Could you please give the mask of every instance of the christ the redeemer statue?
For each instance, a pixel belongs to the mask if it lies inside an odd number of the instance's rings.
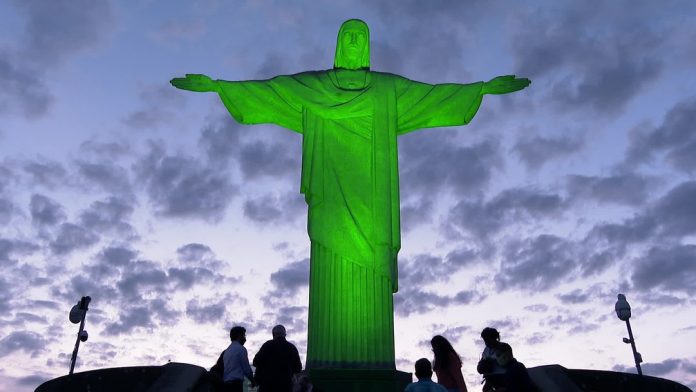
[[[243,124],[273,123],[303,135],[301,189],[308,206],[308,232],[311,242],[307,369],[395,369],[393,313],[393,295],[397,290],[397,257],[400,247],[400,213],[397,150],[397,137],[422,128],[456,126],[469,123],[477,111],[485,94],[504,94],[520,90],[531,84],[528,79],[505,76],[470,84],[429,84],[413,81],[397,75],[370,71],[369,27],[361,20],[352,19],[342,23],[338,36],[333,69],[278,76],[267,80],[233,81],[214,80],[202,74],[187,74],[185,78],[175,78],[171,82],[176,88],[200,92],[216,92],[234,119]]]

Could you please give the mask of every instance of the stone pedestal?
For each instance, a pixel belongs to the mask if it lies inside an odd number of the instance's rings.
[[[310,369],[309,374],[310,380],[315,387],[318,387],[321,392],[403,392],[406,386],[412,382],[412,374],[396,370],[378,369]]]

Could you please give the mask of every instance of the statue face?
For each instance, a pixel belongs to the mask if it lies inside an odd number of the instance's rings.
[[[337,42],[336,54],[334,63],[334,67],[348,69],[369,69],[369,30],[367,25],[363,21],[356,19],[352,19],[343,23],[339,31]]]
[[[356,61],[362,56],[367,40],[367,38],[363,27],[356,24],[351,24],[343,30],[341,39],[343,47],[343,55],[347,57],[347,60]]]

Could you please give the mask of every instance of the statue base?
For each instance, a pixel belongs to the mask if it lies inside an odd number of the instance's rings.
[[[380,369],[309,369],[309,378],[312,384],[321,392],[403,392],[407,385],[412,382],[412,374],[396,370]]]

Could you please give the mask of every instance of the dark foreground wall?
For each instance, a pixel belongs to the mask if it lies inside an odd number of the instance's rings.
[[[559,365],[547,365],[528,369],[531,377],[543,392],[694,392],[689,388],[676,382],[660,378],[626,373],[606,371],[575,369],[567,369]]]
[[[123,392],[208,392],[213,392],[212,382],[208,379],[206,369],[195,365],[179,363],[169,363],[163,366],[154,366],[111,368],[82,372],[64,376],[45,382],[37,388],[35,392]]]
[[[76,373],[70,376],[63,376],[46,382],[38,387],[35,392],[181,392],[213,392],[213,386],[204,368],[194,365],[179,363],[169,363],[163,366],[112,368]],[[655,377],[624,373],[606,371],[567,369],[559,365],[546,365],[529,369],[530,375],[543,392],[694,392],[687,387],[675,382]],[[336,378],[337,382],[348,384],[349,380]],[[323,392],[336,392],[329,389]],[[327,380],[321,379],[319,383]],[[328,375],[317,375],[323,377]]]

